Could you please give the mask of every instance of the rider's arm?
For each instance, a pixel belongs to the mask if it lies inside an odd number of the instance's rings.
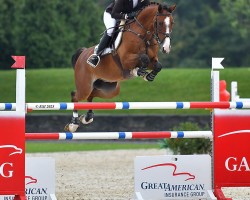
[[[111,17],[117,19],[126,19],[126,15],[127,14],[123,13],[124,1],[122,0],[118,0],[114,2],[116,3],[115,4],[113,8],[111,13]]]

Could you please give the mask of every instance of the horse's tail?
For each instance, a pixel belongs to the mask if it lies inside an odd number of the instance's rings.
[[[82,48],[78,48],[76,52],[72,55],[71,60],[72,67],[74,68],[76,63],[78,59],[78,58],[85,48],[86,47],[80,47]]]

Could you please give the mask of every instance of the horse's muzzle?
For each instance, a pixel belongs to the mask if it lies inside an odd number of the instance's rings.
[[[161,53],[170,53],[171,48],[170,39],[168,36],[164,41],[162,47],[161,51],[163,52]]]
[[[170,44],[168,48],[164,48],[164,45],[161,49],[162,53],[165,53],[169,54],[171,49],[171,45]]]

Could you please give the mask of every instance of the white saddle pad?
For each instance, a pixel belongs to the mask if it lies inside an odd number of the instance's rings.
[[[104,55],[112,53],[113,51],[118,49],[119,45],[120,45],[123,32],[123,25],[125,24],[125,20],[121,20],[120,26],[119,30],[120,28],[120,30],[114,44],[114,49],[109,47],[104,49],[104,50],[101,55]],[[94,52],[96,52],[99,44],[95,46],[95,48]]]

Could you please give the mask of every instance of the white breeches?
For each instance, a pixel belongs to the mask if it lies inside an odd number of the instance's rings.
[[[114,28],[116,24],[116,19],[112,18],[110,13],[104,12],[103,19],[105,26],[107,30],[107,35],[112,36],[112,34],[114,30]]]

